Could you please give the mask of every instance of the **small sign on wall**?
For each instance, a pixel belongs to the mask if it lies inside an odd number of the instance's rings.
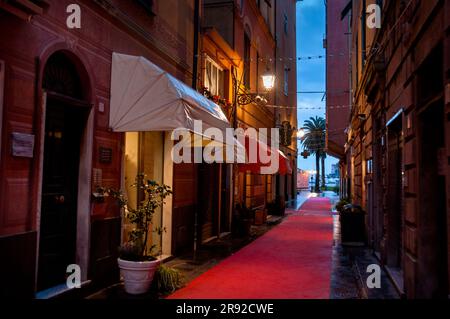
[[[33,158],[34,154],[34,150],[35,136],[31,134],[19,133],[15,132],[11,134],[12,142],[12,155],[16,157]]]
[[[113,152],[112,148],[102,147],[100,147],[99,150],[99,162],[105,164],[111,164],[112,162],[112,156]]]

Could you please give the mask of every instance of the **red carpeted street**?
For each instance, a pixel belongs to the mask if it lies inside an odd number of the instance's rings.
[[[330,295],[330,283],[332,260],[333,223],[330,201],[326,198],[310,198],[300,209],[289,216],[280,225],[194,280],[184,288],[171,295],[169,299],[328,299]]]

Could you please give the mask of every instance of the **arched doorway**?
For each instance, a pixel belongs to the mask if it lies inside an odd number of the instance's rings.
[[[83,133],[85,129],[90,109],[89,103],[85,102],[86,95],[81,78],[76,65],[68,53],[60,51],[53,54],[48,60],[44,69],[42,87],[47,96],[45,111],[45,127],[44,138],[41,206],[40,221],[40,228],[37,290],[41,291],[65,283],[67,266],[76,263],[77,234],[78,187],[80,163],[80,151]]]

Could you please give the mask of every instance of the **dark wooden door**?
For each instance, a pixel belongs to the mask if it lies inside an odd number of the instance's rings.
[[[419,166],[420,170],[419,195],[419,200],[418,247],[419,254],[418,263],[418,283],[415,297],[428,299],[435,298],[448,299],[448,234],[447,229],[448,221],[447,217],[446,176],[447,157],[445,151],[445,122],[444,101],[440,100],[429,106],[420,116],[420,159]]]
[[[389,267],[402,269],[403,234],[402,199],[402,161],[403,145],[402,122],[401,117],[391,124],[388,129],[388,143],[387,147],[388,157],[388,165],[387,170],[388,178],[387,195],[388,217],[387,234],[388,238],[387,247],[387,263]]]
[[[81,133],[84,125],[85,113],[83,109],[67,106],[62,103],[49,101],[47,106],[46,117],[43,174],[39,253],[38,284],[39,291],[61,284],[65,283],[66,271],[68,265],[75,263],[76,237],[77,197]]]
[[[219,214],[218,209],[218,193],[219,195],[218,183],[219,165],[202,163],[203,164],[199,164],[198,181],[198,205],[197,203],[199,217],[200,233],[201,243],[213,237],[218,235],[217,225],[218,221],[217,219]]]
[[[194,249],[195,227],[196,215],[197,193],[197,164],[189,163],[182,163],[180,164],[175,164],[173,171],[173,196],[172,231],[172,250],[173,254],[178,255],[192,251]]]
[[[221,192],[220,215],[220,233],[230,232],[230,202],[229,198],[231,190],[230,177],[231,177],[229,165],[223,164],[221,166],[221,172],[222,176],[221,181]]]

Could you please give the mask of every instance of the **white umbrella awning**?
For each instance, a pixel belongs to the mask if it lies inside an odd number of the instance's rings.
[[[170,131],[182,128],[194,131],[194,120],[202,120],[204,129],[214,127],[223,131],[231,126],[220,106],[211,101],[199,93],[143,57],[113,53],[112,60],[112,72],[110,114],[110,128],[116,132]]]

